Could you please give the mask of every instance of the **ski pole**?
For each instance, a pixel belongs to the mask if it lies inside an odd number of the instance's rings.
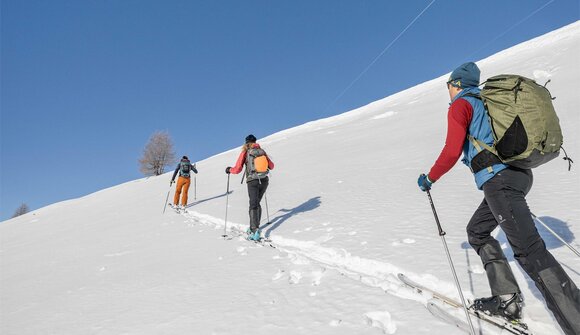
[[[270,223],[269,210],[268,205],[267,194],[264,195],[265,197],[266,210],[267,214],[267,223],[265,224],[269,225]]]
[[[171,190],[171,186],[170,184],[170,189],[168,190],[166,199],[165,204],[163,209],[163,213],[164,215],[167,206],[168,198]]]
[[[429,190],[426,190],[435,219],[441,239],[445,249],[450,267],[453,274],[456,285],[465,313],[467,319],[471,330],[471,334],[476,335],[476,333],[470,317],[460,285],[450,254],[445,238],[445,232],[442,228],[431,196]]]
[[[226,198],[226,204],[225,217],[224,230],[224,234],[221,236],[224,237],[224,240],[227,236],[227,232],[226,234],[227,228],[227,216],[228,212],[229,194],[229,188],[230,178],[230,174],[228,173],[227,185]]]
[[[197,188],[196,185],[196,175],[198,174],[194,174],[194,202],[196,199]]]
[[[559,236],[555,231],[550,228],[541,220],[535,215],[532,212],[531,214],[533,219],[534,219],[541,224],[552,234],[559,240],[564,244],[574,253],[579,257],[580,257],[580,252],[573,247]]]

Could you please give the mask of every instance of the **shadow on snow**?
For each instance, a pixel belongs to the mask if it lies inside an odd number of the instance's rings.
[[[190,208],[201,203],[213,200],[226,196],[227,194],[225,191],[224,193],[216,196],[193,202],[193,203],[187,205],[186,208]],[[231,190],[230,189],[229,194],[233,194],[233,190]]]
[[[321,203],[320,196],[312,198],[301,204],[293,208],[289,209],[280,209],[275,213],[281,212],[285,214],[274,217],[268,224],[264,225],[265,233],[265,237],[269,237],[271,232],[279,227],[283,223],[291,217],[300,213],[307,212],[315,209],[319,207]]]

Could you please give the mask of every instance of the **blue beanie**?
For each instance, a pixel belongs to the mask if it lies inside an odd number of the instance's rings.
[[[448,83],[456,87],[463,88],[471,87],[475,87],[479,86],[480,76],[480,71],[476,64],[472,62],[468,62],[463,64],[454,70],[451,74],[449,78]]]

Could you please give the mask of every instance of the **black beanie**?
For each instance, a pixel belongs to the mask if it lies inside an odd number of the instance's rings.
[[[251,134],[249,135],[245,138],[245,142],[248,143],[256,143],[256,139],[257,140],[255,136]]]

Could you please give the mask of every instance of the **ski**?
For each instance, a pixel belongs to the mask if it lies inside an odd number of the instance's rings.
[[[487,323],[507,331],[512,334],[521,335],[532,335],[525,323],[515,321],[511,321],[501,317],[492,316],[469,308],[469,312],[470,314]],[[441,294],[434,290],[426,287],[415,282],[410,279],[400,272],[398,275],[399,280],[416,291],[421,294],[425,292],[432,294],[433,298],[455,308],[463,308],[460,302]],[[449,320],[452,318],[459,320],[439,306],[435,305],[436,306],[428,306],[429,311],[436,316],[441,316],[442,319]],[[454,322],[458,328],[464,329],[463,327],[468,325],[460,319],[463,324]],[[445,312],[448,315],[444,315]]]
[[[177,214],[181,214],[179,206],[174,206],[174,205],[170,203],[171,204],[168,204],[169,207],[174,210]]]
[[[187,214],[188,212],[186,207],[180,206],[176,206],[170,203],[170,204],[166,205],[168,206],[172,209],[178,214],[186,213]]]
[[[451,314],[447,311],[432,301],[429,301],[427,307],[427,308],[431,314],[448,323],[454,324],[456,327],[469,333],[471,332],[471,329],[467,323],[462,319],[458,317]]]
[[[244,232],[240,230],[236,227],[232,227],[231,230],[231,234],[226,235],[225,237],[227,240],[231,240],[235,238],[242,237],[249,242],[254,242],[252,243],[264,246],[269,246],[275,249],[277,248],[273,243],[271,239],[265,237],[261,237],[260,240],[248,240],[247,237],[247,232]]]
[[[264,246],[269,246],[275,249],[277,249],[277,247],[273,244],[271,239],[265,238],[259,238],[261,239],[257,241],[253,241],[257,244],[260,244]]]

